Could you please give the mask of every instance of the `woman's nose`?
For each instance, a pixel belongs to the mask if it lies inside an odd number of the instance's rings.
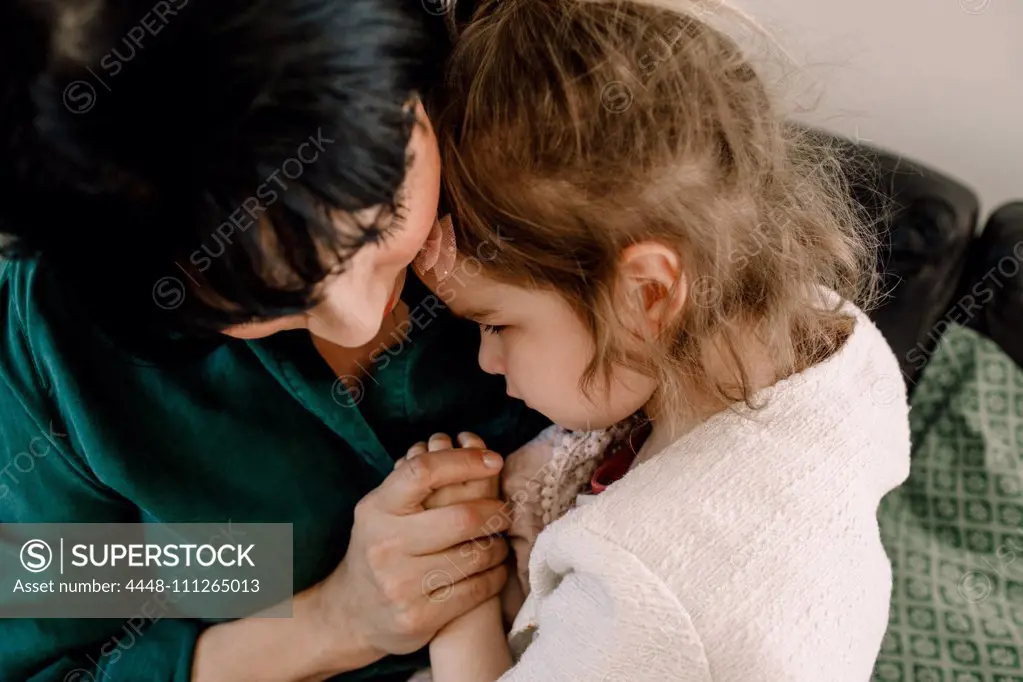
[[[483,333],[481,336],[481,342],[478,357],[478,362],[481,369],[489,374],[504,375],[503,360],[501,356],[500,341],[492,334]]]

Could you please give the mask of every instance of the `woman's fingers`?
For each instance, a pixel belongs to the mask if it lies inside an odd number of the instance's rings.
[[[446,486],[435,492],[423,502],[424,508],[430,509],[478,499],[497,499],[499,495],[499,478],[495,476],[491,478],[473,481]]]
[[[434,433],[427,442],[419,441],[409,448],[404,457],[400,458],[395,462],[394,469],[399,469],[404,466],[405,462],[427,452],[434,452],[453,449],[455,447],[450,437],[444,433]],[[457,437],[458,446],[462,448],[485,449],[485,444],[482,438],[471,432],[460,432]],[[463,499],[469,499],[474,496],[481,496],[458,492],[451,495],[443,503],[449,503]],[[426,504],[427,508],[441,506],[441,499],[434,495],[430,503]],[[471,486],[471,488],[482,491],[485,497],[490,486],[482,486]]]
[[[442,552],[463,543],[501,533],[509,528],[511,520],[508,515],[505,503],[495,499],[478,499],[426,510],[408,517],[403,532],[410,554],[421,556]]]
[[[494,470],[484,466],[480,450],[462,449],[443,452],[426,452],[412,459],[356,504],[349,545],[340,565],[322,585],[319,608],[332,619],[351,613],[358,614],[369,638],[375,638],[373,647],[386,651],[412,651],[424,645],[443,625],[498,593],[507,576],[502,566],[508,551],[503,537],[489,538],[487,534],[502,531],[498,501],[478,501],[426,512],[410,503],[436,486],[448,485],[476,475],[492,477]]]
[[[441,610],[440,619],[447,623],[500,593],[508,578],[508,568],[502,564],[458,581],[459,576],[442,568],[426,575],[423,582],[423,587],[430,607]]]
[[[508,543],[502,538],[497,536],[482,538],[464,543],[458,546],[430,556],[433,571],[443,571],[450,575],[451,583],[490,569],[505,562],[509,556]]]
[[[503,465],[503,459],[497,453],[471,448],[460,448],[442,451],[424,453],[408,460],[388,476],[380,486],[371,494],[381,509],[394,514],[411,514],[421,510],[422,502],[435,491],[446,485],[494,477]]]

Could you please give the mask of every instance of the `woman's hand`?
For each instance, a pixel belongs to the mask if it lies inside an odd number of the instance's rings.
[[[322,681],[346,671],[364,667],[388,654],[409,653],[422,647],[445,625],[498,595],[506,579],[507,545],[502,538],[488,536],[505,531],[508,523],[499,500],[479,499],[427,510],[423,503],[440,489],[465,482],[493,479],[502,466],[501,456],[475,447],[425,453],[402,466],[357,504],[347,554],[334,572],[319,584],[296,595],[292,601],[293,618],[250,617],[211,626],[199,637],[193,658],[192,682]]]
[[[497,499],[500,485],[500,476],[496,473],[492,478],[465,481],[446,486],[435,492],[423,502],[423,506],[428,509],[438,508],[461,502],[482,499]],[[400,468],[406,461],[424,453],[450,449],[454,447],[449,436],[443,433],[435,433],[425,442],[421,441],[410,447],[405,457],[396,462],[395,469]],[[469,432],[463,432],[457,435],[458,445],[463,448],[486,448],[484,441],[476,434]]]
[[[501,513],[502,502],[495,499],[475,499],[439,508],[426,509],[428,500],[439,490],[472,482],[494,481],[502,463],[499,455],[476,448],[458,448],[424,453],[407,461],[357,505],[348,553],[336,571],[318,587],[318,600],[325,627],[348,632],[381,655],[413,652],[427,643],[441,627],[499,593],[508,575],[502,563],[508,555],[505,540],[488,536],[505,531],[508,522]]]

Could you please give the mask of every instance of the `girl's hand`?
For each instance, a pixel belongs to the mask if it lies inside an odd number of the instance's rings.
[[[512,665],[503,627],[501,600],[495,596],[445,625],[430,642],[430,656],[433,679],[442,682],[472,682],[496,680]],[[498,502],[499,478],[496,474],[491,477],[454,483],[438,489],[421,504],[428,510],[444,511],[439,508],[451,505],[471,503]],[[405,459],[396,463],[396,470],[409,466],[408,462],[425,455],[431,455],[435,451],[452,449],[451,439],[445,434],[433,434],[427,443],[418,443],[410,448]],[[474,434],[463,432],[456,438],[461,448],[485,448],[482,438]],[[507,529],[508,519],[503,514],[493,520],[495,528]],[[482,543],[469,549],[470,556],[486,546]]]
[[[497,499],[500,486],[499,478],[495,473],[494,477],[484,479],[467,481],[446,486],[436,491],[422,503],[425,509],[433,509],[470,501],[486,499]],[[427,442],[419,442],[410,447],[405,457],[396,462],[395,469],[401,468],[407,461],[416,457],[422,453],[453,449],[453,445],[449,435],[442,433],[434,433]],[[486,449],[484,442],[479,436],[470,432],[461,432],[457,437],[459,447]]]

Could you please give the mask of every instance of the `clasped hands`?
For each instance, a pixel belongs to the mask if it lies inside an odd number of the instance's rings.
[[[447,485],[437,490],[422,503],[425,509],[439,508],[475,500],[500,500],[504,502],[497,515],[480,528],[488,535],[459,548],[463,553],[472,557],[479,547],[487,547],[497,539],[492,535],[504,531],[504,536],[511,545],[512,554],[509,558],[509,577],[501,594],[502,609],[506,623],[510,625],[528,593],[528,564],[529,552],[541,528],[541,512],[534,482],[537,474],[550,459],[550,447],[546,442],[539,440],[527,444],[505,458],[503,469],[492,477]],[[455,447],[447,433],[435,433],[428,440],[415,443],[395,465],[396,471],[423,453],[447,450]],[[457,435],[457,445],[461,448],[485,449],[486,445],[478,435],[470,432],[463,432]]]
[[[515,483],[527,480],[529,475],[510,475],[523,463],[532,466],[529,445],[504,458],[486,449],[481,438],[465,432],[459,435],[457,448],[445,434],[435,434],[428,442],[415,444],[387,478],[356,505],[345,557],[331,574],[309,591],[317,632],[332,633],[323,644],[326,664],[350,669],[367,665],[385,655],[410,653],[430,642],[445,628],[480,607],[494,611],[495,597],[501,597],[498,610],[508,622],[523,600],[522,580],[529,544],[520,538],[534,536],[537,529],[533,514],[523,514],[523,491],[516,492]],[[516,549],[516,559],[509,572],[509,543]]]

